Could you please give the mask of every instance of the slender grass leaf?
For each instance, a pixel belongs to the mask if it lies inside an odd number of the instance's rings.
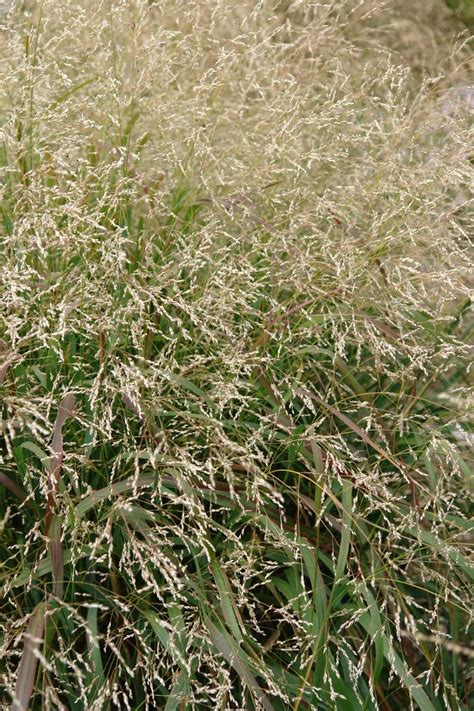
[[[43,602],[37,605],[30,618],[26,632],[24,633],[23,646],[23,650],[17,673],[17,678],[11,711],[27,711],[33,690],[38,662],[38,652],[43,640],[45,620],[46,604]]]

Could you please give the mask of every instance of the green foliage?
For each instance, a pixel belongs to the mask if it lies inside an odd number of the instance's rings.
[[[470,498],[472,491],[472,257],[468,195],[471,173],[465,45],[456,44],[440,0],[428,4],[443,17],[439,28],[422,25],[415,55],[405,46],[406,31],[419,31],[419,10],[412,3],[298,2],[99,0],[21,3],[3,18],[0,33],[1,212],[0,243],[0,584],[0,668],[5,708],[110,711],[114,709],[385,710],[468,711],[472,586]],[[433,37],[442,45],[441,58],[430,55]]]
[[[446,0],[448,7],[453,10],[454,14],[462,20],[471,31],[474,29],[474,0]]]

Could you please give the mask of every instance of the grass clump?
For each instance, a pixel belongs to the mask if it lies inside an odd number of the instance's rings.
[[[98,0],[14,4],[1,23],[1,69],[0,387],[2,414],[0,461],[1,667],[5,709],[217,709],[466,710],[470,707],[471,529],[469,517],[472,380],[469,186],[471,178],[466,43],[450,34],[449,14],[441,1],[426,3],[437,22],[423,25],[417,9],[404,2],[299,2]]]

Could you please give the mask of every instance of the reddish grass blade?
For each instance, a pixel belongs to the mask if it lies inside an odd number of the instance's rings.
[[[62,543],[60,539],[61,527],[59,519],[53,513],[56,496],[59,485],[59,481],[64,453],[62,433],[62,429],[66,420],[74,414],[75,400],[73,394],[67,394],[60,403],[53,431],[52,446],[52,451],[50,459],[50,482],[47,505],[45,533],[50,537],[49,547],[51,559],[53,583],[53,595],[62,599],[63,592],[64,570],[64,555]]]
[[[14,359],[12,355],[8,353],[8,347],[4,340],[0,338],[0,352],[7,358],[0,365],[0,385],[2,384]],[[22,501],[26,500],[26,495],[22,488],[9,478],[6,474],[0,473],[0,482],[16,496]]]
[[[11,358],[6,360],[0,365],[0,385],[2,384],[12,363],[12,359]]]
[[[30,618],[27,629],[24,635],[24,641],[23,650],[18,670],[16,683],[13,701],[11,707],[11,711],[27,711],[31,695],[32,695],[38,662],[38,652],[43,640],[46,605],[43,601],[37,605]]]
[[[306,390],[305,389],[305,394],[322,406],[342,422],[345,424],[363,440],[367,444],[371,447],[381,456],[388,461],[399,470],[403,470],[401,463],[396,460],[391,454],[387,452],[381,447],[360,427],[355,423],[346,415],[338,410],[315,395]]]
[[[364,430],[355,423],[346,415],[311,393],[305,391],[312,399],[327,410],[345,424],[367,444],[371,447],[381,456],[388,461],[400,471],[406,478],[410,485],[414,505],[418,510],[422,518],[422,512],[419,506],[417,491],[417,483],[407,471],[403,464],[377,444]]]
[[[122,392],[122,402],[133,412],[140,418],[141,418],[141,413],[132,401],[130,397],[126,394]]]
[[[53,475],[57,479],[59,475],[64,452],[63,449],[62,428],[67,418],[73,415],[75,404],[74,394],[67,394],[60,403],[53,431],[52,448],[52,455],[50,461],[50,470]]]
[[[26,498],[26,494],[20,486],[18,485],[6,475],[0,472],[0,483],[4,485],[12,493],[23,502]]]
[[[57,516],[53,516],[49,534],[50,538],[49,547],[51,559],[53,586],[53,595],[61,599],[63,595],[64,585],[64,555],[63,546],[60,538],[61,532],[61,527],[60,520]]]
[[[387,336],[396,341],[400,340],[400,333],[396,330],[387,324],[382,320],[366,316],[366,320]]]
[[[62,432],[63,425],[67,419],[73,415],[75,404],[74,395],[68,394],[63,397],[60,404],[53,431],[52,446],[52,451],[50,459],[50,483],[47,503],[46,522],[46,532],[47,534],[52,521],[52,514],[59,483],[59,480],[64,454]]]
[[[5,377],[7,372],[10,365],[10,361],[7,361],[1,365],[0,368],[0,385],[1,385]]]
[[[2,339],[0,339],[0,357],[2,360],[0,363],[0,385],[2,384],[7,374],[9,369],[14,362],[18,359],[18,355],[12,352],[9,348],[6,342]]]

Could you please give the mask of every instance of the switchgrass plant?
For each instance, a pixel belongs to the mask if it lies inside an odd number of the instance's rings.
[[[376,709],[467,710],[472,702],[470,519],[472,336],[470,245],[469,53],[443,2],[425,1],[423,14],[416,3],[344,0],[290,2],[235,0],[40,0],[10,4],[1,25],[0,352],[1,673],[4,709],[137,710],[231,709],[372,711]]]

